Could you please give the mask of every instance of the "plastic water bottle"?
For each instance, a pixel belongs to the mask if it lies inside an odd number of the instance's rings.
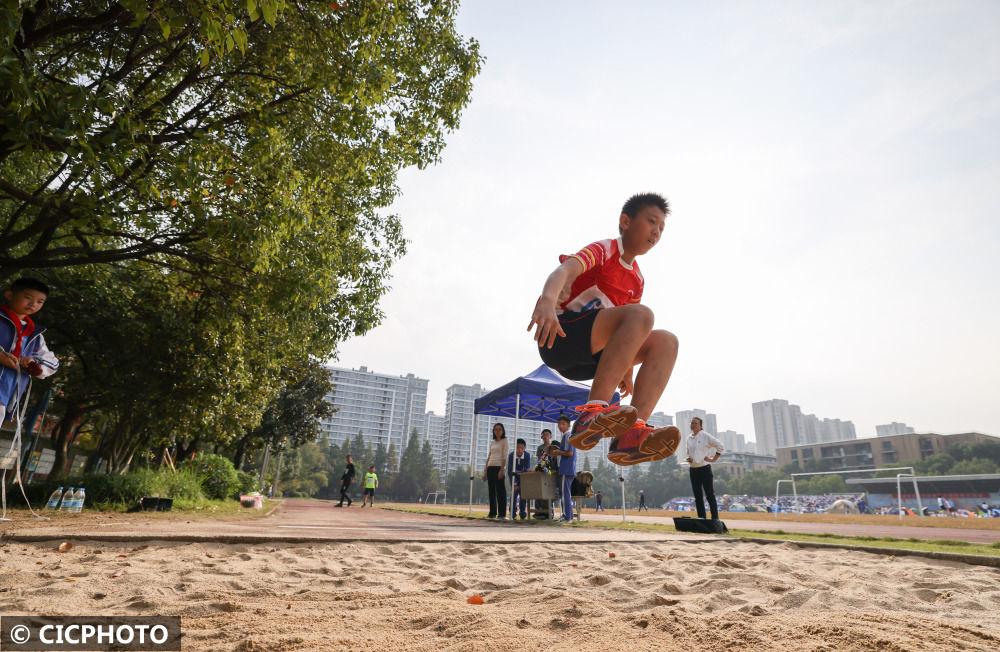
[[[81,486],[74,495],[74,503],[72,509],[72,513],[81,513],[85,500],[85,489]]]
[[[63,495],[61,503],[59,507],[60,511],[70,512],[74,498],[74,491],[73,487],[69,487]]]
[[[59,486],[50,496],[46,505],[46,509],[56,509],[58,506],[63,493],[63,487]]]

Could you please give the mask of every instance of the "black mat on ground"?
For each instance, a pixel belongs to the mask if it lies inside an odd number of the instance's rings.
[[[675,528],[679,531],[712,534],[727,534],[728,530],[724,522],[716,519],[706,519],[686,517],[674,517],[674,522]]]

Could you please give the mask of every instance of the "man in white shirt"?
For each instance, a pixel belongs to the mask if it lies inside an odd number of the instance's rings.
[[[722,443],[712,435],[702,429],[702,420],[698,417],[693,417],[690,424],[692,434],[685,440],[687,455],[687,460],[690,465],[689,471],[698,517],[702,519],[706,516],[703,497],[707,497],[712,519],[718,520],[718,511],[716,499],[714,493],[712,468],[710,463],[717,461],[724,450]],[[714,451],[714,457],[709,456]]]

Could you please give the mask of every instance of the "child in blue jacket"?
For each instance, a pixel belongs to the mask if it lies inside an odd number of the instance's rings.
[[[516,474],[531,471],[531,456],[526,450],[526,443],[524,439],[518,438],[516,444],[516,450],[508,454],[507,467],[507,473],[512,485],[512,497],[514,508],[511,512],[511,519],[515,520],[517,515],[514,510],[519,508],[520,517],[523,522],[527,517],[527,501],[521,497],[520,477]]]
[[[59,361],[46,345],[43,335],[44,328],[35,324],[30,316],[41,310],[50,290],[44,283],[32,278],[20,278],[14,282],[10,288],[4,292],[5,304],[0,306],[0,414],[7,420],[11,419],[30,378],[46,378],[58,369]]]

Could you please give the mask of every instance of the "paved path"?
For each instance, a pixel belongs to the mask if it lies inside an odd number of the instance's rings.
[[[23,518],[3,526],[4,535],[16,540],[26,541],[59,537],[108,540],[162,540],[240,542],[285,541],[294,542],[370,540],[436,542],[447,541],[486,542],[547,542],[558,543],[581,542],[598,543],[615,542],[676,541],[694,542],[719,539],[702,535],[565,527],[519,522],[491,522],[359,507],[335,508],[331,502],[307,500],[287,500],[273,515],[259,518],[245,519],[167,518],[172,515],[110,514],[75,522],[65,519],[49,522]]]
[[[287,500],[275,513],[261,518],[225,519],[194,517],[189,520],[178,514],[86,514],[83,518],[59,517],[52,521],[41,521],[22,517],[0,524],[0,532],[14,539],[31,540],[65,537],[111,540],[157,539],[191,541],[255,542],[279,540],[292,542],[374,540],[388,541],[547,542],[675,541],[694,542],[707,540],[704,535],[564,527],[516,522],[491,522],[359,507],[335,508],[332,502],[308,500]],[[759,520],[729,520],[730,528],[745,530],[780,530],[799,533],[825,533],[858,536],[959,540],[980,543],[1000,542],[1000,530],[980,530],[910,526],[838,524],[776,520],[763,517]],[[636,522],[672,524],[671,517],[629,514],[628,519]],[[588,509],[583,519],[593,521],[621,521],[621,512],[595,514]]]

